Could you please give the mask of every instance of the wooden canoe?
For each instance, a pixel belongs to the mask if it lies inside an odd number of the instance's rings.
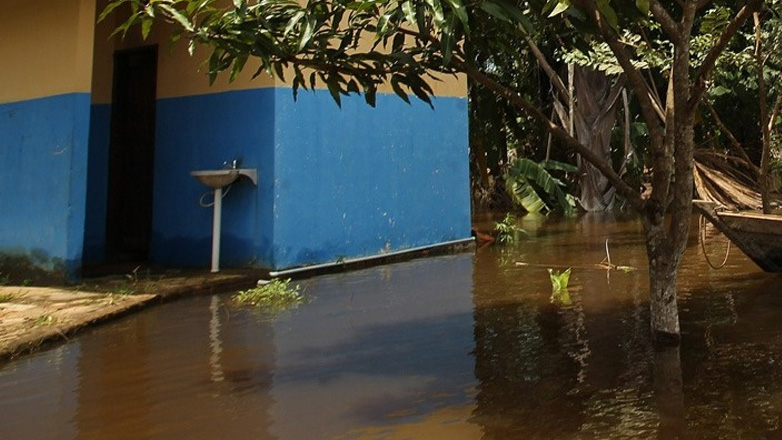
[[[740,249],[763,270],[769,272],[782,272],[782,215],[770,214],[763,214],[756,211],[721,211],[716,203],[696,199],[693,203],[695,210],[706,218],[736,246]]]

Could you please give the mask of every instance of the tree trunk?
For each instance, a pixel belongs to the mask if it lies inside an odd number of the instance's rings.
[[[616,123],[620,92],[623,88],[623,81],[617,80],[613,85],[610,78],[602,72],[576,66],[573,78],[577,97],[570,123],[575,126],[575,135],[578,140],[602,159],[607,166],[612,166],[610,143],[612,131]],[[585,211],[605,211],[613,207],[615,189],[604,175],[579,156],[579,203]]]
[[[755,55],[758,78],[759,105],[762,147],[762,152],[760,166],[760,182],[759,182],[762,204],[763,214],[771,214],[770,192],[772,187],[769,171],[771,156],[770,152],[771,148],[771,135],[768,123],[769,121],[767,101],[766,95],[767,91],[764,74],[765,61],[763,47],[763,41],[760,17],[760,13],[756,12],[753,15],[756,39]]]
[[[680,331],[677,300],[677,278],[678,270],[683,254],[683,248],[671,245],[665,231],[665,220],[656,213],[644,213],[644,227],[649,268],[650,310],[650,323],[654,341],[661,346],[678,345],[680,338]]]
[[[680,351],[679,347],[668,347],[654,351],[654,379],[653,386],[657,409],[660,419],[658,427],[657,438],[666,440],[684,438],[687,433],[686,428],[686,417]]]

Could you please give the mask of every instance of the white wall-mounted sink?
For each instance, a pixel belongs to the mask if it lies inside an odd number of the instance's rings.
[[[257,170],[253,168],[228,168],[230,169],[207,170],[192,171],[190,174],[203,184],[213,189],[223,188],[233,183],[241,176],[246,176],[255,185],[257,185]]]
[[[226,169],[190,171],[191,176],[195,177],[201,183],[213,189],[214,196],[213,209],[212,252],[212,257],[211,272],[215,273],[219,271],[219,263],[220,247],[223,188],[233,183],[242,176],[248,178],[253,184],[257,186],[257,170],[253,168],[224,168]]]

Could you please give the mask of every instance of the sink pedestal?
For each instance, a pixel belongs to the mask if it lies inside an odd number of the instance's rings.
[[[213,218],[212,245],[211,264],[211,272],[215,273],[219,272],[220,244],[221,240],[221,219],[222,203],[223,189],[222,187],[214,189]]]
[[[243,176],[250,180],[252,184],[257,186],[257,169],[235,168],[228,169],[192,171],[190,174],[203,184],[213,189],[214,200],[213,205],[212,255],[211,258],[211,273],[219,272],[220,243],[221,235],[221,219],[223,188],[227,187]]]

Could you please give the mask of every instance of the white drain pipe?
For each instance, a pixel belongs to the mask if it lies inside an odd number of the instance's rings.
[[[215,273],[219,272],[220,245],[221,229],[221,216],[223,192],[222,188],[216,188],[214,191],[213,216],[212,247],[211,272]]]

